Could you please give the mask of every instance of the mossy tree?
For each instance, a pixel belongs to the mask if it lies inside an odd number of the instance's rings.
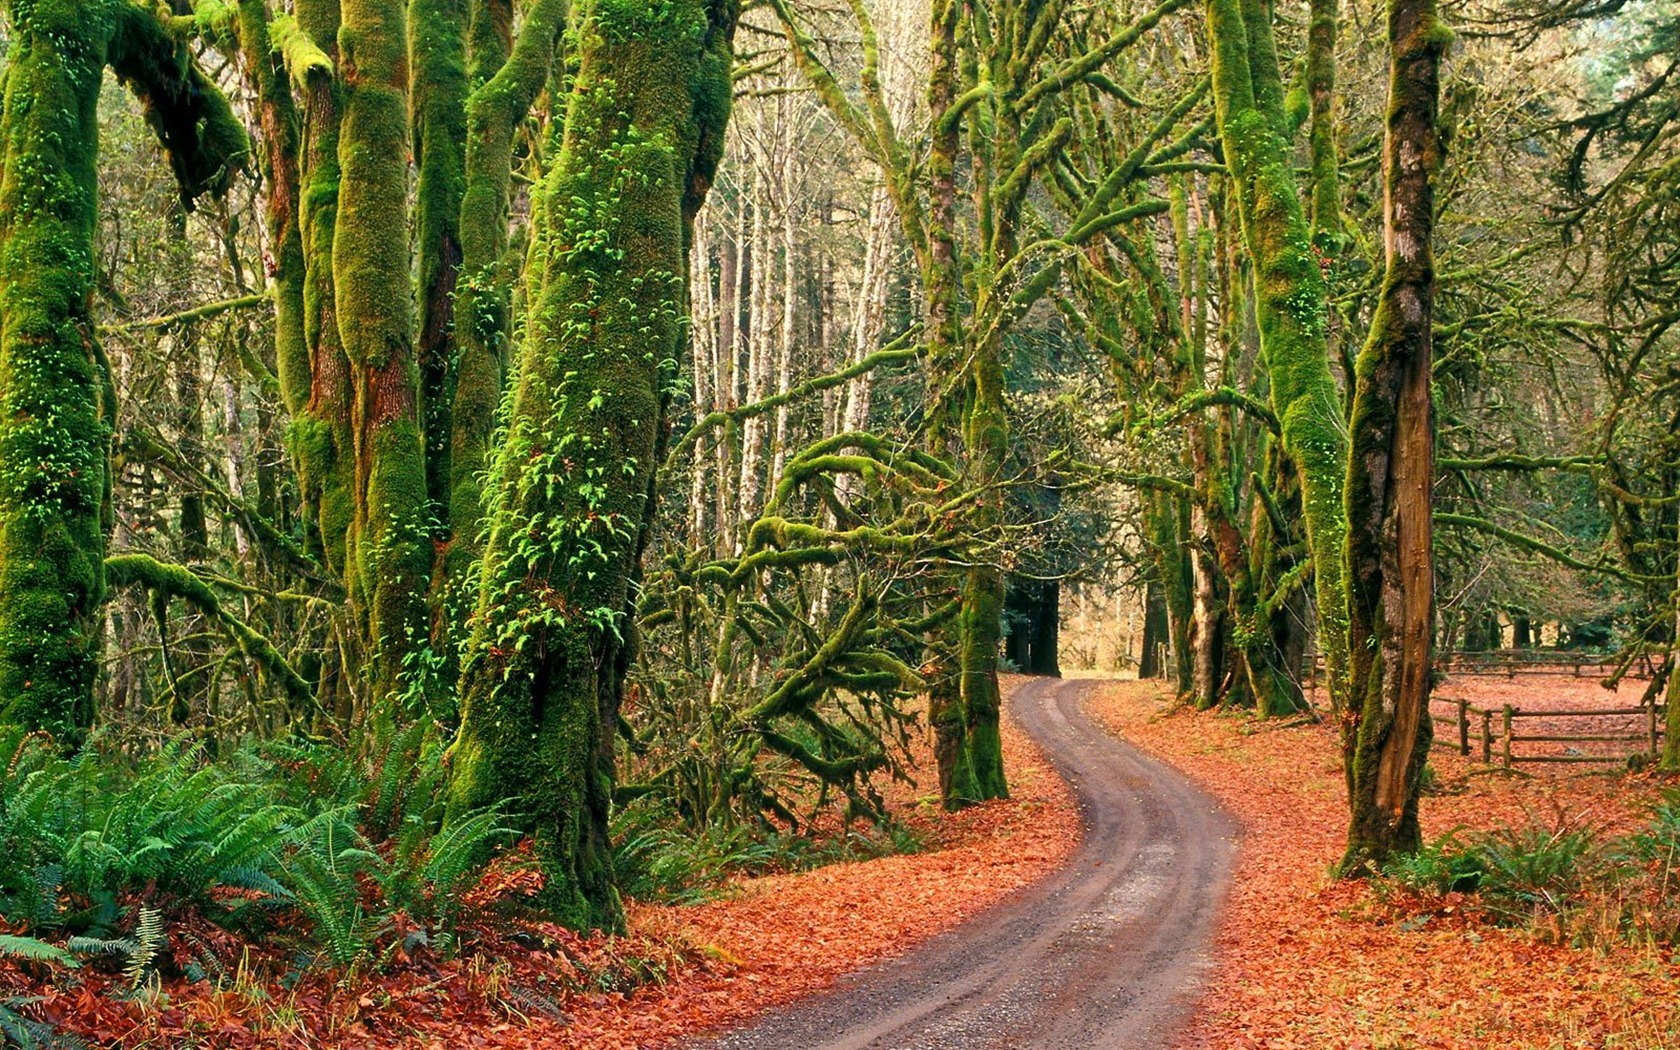
[[[1301,485],[1304,526],[1312,557],[1320,646],[1326,658],[1331,698],[1341,708],[1346,697],[1347,621],[1344,556],[1346,519],[1343,503],[1347,445],[1339,391],[1329,363],[1327,291],[1300,198],[1288,145],[1292,125],[1284,111],[1284,91],[1268,5],[1255,0],[1205,0],[1212,53],[1212,89],[1219,132],[1253,271],[1254,311],[1283,448],[1296,465]]]
[[[115,394],[88,310],[95,278],[93,250],[99,141],[95,107],[107,67],[134,90],[167,153],[185,201],[225,189],[249,152],[246,135],[223,98],[154,10],[121,0],[87,4],[62,0],[16,0],[8,5],[10,32],[0,123],[0,699],[0,716],[8,723],[53,731],[73,741],[92,721],[91,689],[99,655],[110,491],[109,444]]]
[[[579,65],[567,99],[563,140],[541,191],[525,344],[510,397],[508,429],[495,460],[481,588],[461,677],[462,723],[453,752],[452,812],[459,814],[489,803],[508,803],[532,829],[546,877],[545,900],[550,911],[573,927],[619,928],[623,919],[613,883],[606,823],[613,785],[612,740],[626,665],[636,646],[631,592],[651,513],[667,401],[681,352],[689,230],[718,163],[731,97],[732,41],[737,9],[732,0],[588,0],[573,12]]]
[[[409,244],[391,231],[408,229],[409,83],[406,12],[399,0],[347,0],[340,5],[338,66],[345,96],[338,143],[339,181],[332,258],[333,280],[339,339],[350,367],[350,405],[354,455],[353,513],[347,546],[348,584],[367,643],[368,676],[376,702],[394,692],[408,653],[423,641],[431,565],[432,515],[428,496],[421,422]],[[429,236],[446,237],[448,233],[427,227]]]
[[[461,205],[465,184],[466,104],[468,89],[467,50],[468,0],[410,0],[407,15],[408,64],[413,76],[409,100],[416,173],[414,192],[414,244],[417,320],[415,352],[419,386],[418,393],[429,507],[440,509],[447,503],[450,381],[455,353],[453,327],[463,239]]]
[[[960,464],[963,483],[977,494],[954,525],[993,545],[993,553],[952,573],[951,589],[959,598],[955,620],[935,624],[929,635],[929,700],[942,797],[948,807],[1008,794],[1001,752],[999,670],[1005,575],[1000,541],[1009,428],[1003,367],[1004,337],[1050,291],[1070,256],[1108,231],[1165,211],[1167,203],[1135,193],[1145,161],[1177,123],[1169,119],[1118,169],[1079,191],[1058,228],[1045,232],[1029,219],[1029,199],[1066,146],[1074,124],[1063,108],[1065,91],[1098,72],[1186,2],[1169,0],[1093,39],[1068,34],[1058,6],[1001,0],[981,4],[936,0],[930,10],[926,127],[898,127],[881,92],[879,41],[866,5],[851,5],[864,50],[856,88],[844,87],[820,57],[815,40],[785,2],[772,0],[796,62],[838,124],[880,169],[912,254],[923,293],[928,370],[923,417],[925,443],[935,455]],[[925,158],[912,145],[926,140]]]
[[[520,260],[509,242],[508,227],[516,133],[550,74],[558,36],[566,22],[567,0],[540,0],[526,12],[516,39],[511,36],[512,8],[505,0],[482,0],[474,9],[469,50],[470,78],[475,85],[465,102],[464,183],[461,202],[462,263],[456,294],[454,335],[455,359],[448,386],[450,441],[432,453],[443,461],[434,468],[447,478],[447,514],[451,532],[444,572],[445,602],[451,598],[479,553],[483,508],[481,483],[510,355],[512,291]]]
[[[1384,154],[1386,272],[1369,338],[1358,358],[1352,418],[1347,497],[1351,732],[1343,734],[1352,821],[1342,869],[1350,873],[1375,869],[1393,853],[1414,851],[1422,844],[1416,808],[1431,735],[1428,701],[1432,684],[1434,627],[1433,489],[1435,481],[1432,357],[1435,280],[1434,252],[1435,182],[1444,155],[1438,120],[1440,66],[1450,35],[1438,18],[1435,0],[1391,0],[1387,13],[1392,75]]]

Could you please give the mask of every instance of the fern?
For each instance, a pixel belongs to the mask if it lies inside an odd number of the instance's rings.
[[[161,911],[154,907],[142,906],[133,938],[134,945],[123,971],[131,989],[138,989],[153,976],[156,963],[168,943]]]
[[[13,997],[0,1000],[0,1046],[15,1047],[19,1050],[83,1050],[89,1045],[76,1036],[59,1031],[51,1026],[24,1016],[20,1010],[38,1001],[35,997]]]
[[[377,877],[384,873],[384,863],[345,819],[343,811],[330,811],[310,820],[296,850],[289,857],[284,876],[296,907],[304,914],[320,943],[335,964],[349,969],[371,954],[373,926],[363,905],[357,876],[366,873]]]
[[[498,814],[486,810],[442,827],[448,771],[442,743],[426,724],[376,727],[373,745],[357,753],[309,743],[271,743],[212,761],[196,743],[172,742],[138,759],[117,751],[96,734],[74,758],[66,758],[43,739],[0,727],[0,918],[22,933],[65,931],[88,953],[122,952],[143,983],[171,918],[158,902],[173,901],[229,929],[273,929],[269,923],[251,921],[256,912],[293,908],[304,921],[285,924],[286,935],[314,941],[333,965],[352,966],[377,958],[378,941],[404,911],[446,935],[458,917],[459,896],[495,843],[508,835]],[[132,935],[118,938],[119,903],[139,898],[149,906]]]
[[[32,962],[45,963],[74,968],[80,965],[69,950],[32,937],[0,934],[0,956],[23,959]]]
[[[459,912],[460,897],[471,875],[475,875],[495,844],[512,836],[513,832],[503,824],[502,815],[498,809],[489,808],[474,812],[445,826],[428,844],[428,857],[424,870],[424,878],[429,890],[431,918],[435,927],[445,935],[452,935]]]

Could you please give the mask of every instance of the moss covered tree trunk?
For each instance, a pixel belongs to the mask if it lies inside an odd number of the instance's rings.
[[[1255,303],[1261,345],[1285,450],[1298,467],[1303,492],[1303,515],[1313,564],[1320,644],[1326,656],[1331,696],[1339,704],[1346,695],[1347,630],[1344,573],[1346,447],[1338,389],[1330,369],[1325,282],[1312,246],[1291,163],[1282,104],[1283,91],[1268,12],[1257,0],[1206,0],[1212,55],[1212,80],[1216,115],[1254,273]]]
[[[606,834],[613,778],[611,742],[622,678],[634,641],[629,594],[647,523],[667,391],[682,347],[688,229],[717,164],[731,95],[731,43],[737,6],[729,0],[588,0],[574,11],[579,65],[568,100],[561,149],[542,188],[535,247],[539,257],[507,433],[494,463],[493,500],[479,598],[461,678],[462,724],[453,753],[452,813],[506,802],[532,830],[545,876],[544,901],[557,919],[575,928],[622,926]]]
[[[1680,703],[1675,702],[1680,693],[1680,655],[1671,651],[1669,673],[1666,681],[1664,735],[1660,756],[1660,768],[1672,771],[1680,768]],[[1675,643],[1680,646],[1680,608],[1677,608],[1675,616]]]
[[[480,550],[483,475],[509,356],[510,310],[515,262],[510,256],[508,228],[515,134],[547,78],[567,9],[566,0],[540,0],[526,12],[517,41],[511,39],[512,6],[500,0],[483,0],[473,7],[468,63],[475,86],[466,102],[465,182],[461,204],[462,259],[455,320],[456,369],[451,388],[450,442],[438,453],[448,480],[448,509],[451,537],[445,568],[446,584],[459,586]]]
[[[303,256],[302,335],[306,369],[290,380],[284,366],[281,375],[292,416],[288,436],[311,529],[327,569],[342,576],[348,574],[348,539],[354,512],[354,445],[351,425],[349,365],[340,342],[333,277],[333,253],[340,179],[338,148],[343,102],[334,64],[338,53],[339,5],[333,0],[298,0],[295,23],[277,24],[275,34],[287,56],[287,68],[302,97],[299,151],[298,227]],[[337,690],[324,690],[323,701],[336,708]]]
[[[1323,252],[1334,253],[1342,234],[1338,151],[1335,139],[1335,113],[1334,104],[1337,42],[1339,23],[1338,0],[1310,0],[1306,72],[1309,112],[1311,206],[1310,213],[1314,241]]]
[[[1167,662],[1163,656],[1163,651],[1170,641],[1167,610],[1162,584],[1152,577],[1145,585],[1143,604],[1143,617],[1141,651],[1138,663],[1138,675],[1140,679],[1157,679],[1165,676]]]
[[[340,4],[339,71],[345,94],[338,141],[339,183],[332,255],[333,280],[339,339],[350,367],[352,437],[354,452],[354,507],[348,556],[348,583],[369,649],[367,675],[375,704],[395,691],[408,653],[424,638],[431,563],[431,527],[421,426],[408,242],[409,90],[405,10],[399,0],[346,0]]]
[[[928,349],[926,428],[928,444],[934,455],[950,462],[960,462],[967,367],[964,357],[960,307],[961,284],[956,241],[957,202],[956,165],[961,143],[958,123],[936,125],[927,162],[928,191],[925,263],[922,267]],[[965,633],[969,619],[966,611],[933,633],[927,679],[941,798],[950,806],[987,797],[970,753],[964,694]],[[958,31],[962,6],[955,0],[935,0],[931,11],[928,103],[930,113],[944,113],[958,95]],[[967,604],[970,581],[958,575],[951,584]]]
[[[248,150],[243,131],[223,100],[153,10],[118,0],[94,2],[11,2],[4,103],[0,113],[0,722],[50,730],[72,741],[93,721],[92,687],[99,653],[110,492],[109,448],[115,392],[88,312],[95,279],[93,240],[96,221],[97,105],[104,70],[109,65],[137,94],[168,155],[185,199],[224,189]]]
[[[464,190],[465,106],[468,90],[466,51],[468,15],[466,0],[409,0],[408,62],[413,81],[410,95],[411,127],[417,176],[414,190],[417,328],[415,349],[429,510],[443,508],[448,501],[447,447],[450,435],[450,383],[453,370],[456,291],[462,260],[461,202]]]
[[[1344,737],[1351,818],[1343,872],[1356,873],[1377,866],[1393,853],[1414,851],[1420,844],[1417,810],[1419,787],[1431,737],[1428,701],[1431,686],[1434,607],[1432,540],[1433,426],[1431,391],[1432,323],[1435,283],[1433,259],[1434,183],[1444,152],[1437,125],[1440,61],[1449,36],[1437,18],[1435,0],[1391,0],[1388,11],[1391,64],[1390,100],[1384,155],[1386,272],[1369,339],[1358,358],[1347,491],[1350,643],[1350,709],[1353,731]]]
[[[300,172],[298,156],[300,121],[283,58],[270,29],[270,15],[264,0],[240,0],[235,15],[236,36],[245,77],[255,97],[265,194],[265,225],[273,256],[271,285],[273,289],[275,329],[275,362],[282,400],[289,415],[295,416],[306,408],[309,394],[309,355],[304,333],[304,293],[305,271],[299,208]]]

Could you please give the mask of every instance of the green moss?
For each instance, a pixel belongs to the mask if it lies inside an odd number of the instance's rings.
[[[173,598],[182,598],[227,632],[241,652],[255,663],[287,693],[296,710],[305,711],[314,707],[313,691],[268,640],[224,607],[215,593],[205,581],[185,566],[162,562],[146,554],[129,553],[111,556],[104,564],[111,587],[140,586],[152,596],[154,603],[166,603]],[[160,609],[159,622],[166,620]]]
[[[426,486],[414,336],[409,245],[400,231],[408,230],[409,89],[405,9],[398,0],[348,0],[341,4],[338,43],[344,101],[337,142],[337,205],[332,228],[332,284],[339,345],[349,366],[353,520],[346,540],[347,583],[365,631],[375,705],[394,694],[408,653],[426,638],[431,511]]]
[[[569,101],[561,149],[541,190],[533,251],[547,277],[533,290],[507,432],[494,461],[481,585],[462,671],[462,714],[450,808],[455,815],[492,801],[510,801],[529,823],[547,879],[544,899],[557,918],[573,926],[620,928],[623,918],[612,882],[606,823],[612,786],[611,740],[625,660],[633,643],[626,614],[649,515],[649,495],[663,413],[664,371],[680,352],[682,274],[686,273],[684,203],[699,144],[722,128],[698,128],[693,118],[697,80],[728,69],[727,61],[701,63],[708,53],[727,55],[735,8],[691,0],[598,0],[579,11],[580,64]]]
[[[426,460],[428,501],[437,508],[446,507],[450,432],[450,388],[454,370],[454,333],[457,280],[462,260],[461,206],[465,182],[463,166],[468,91],[465,48],[467,23],[466,0],[409,0],[409,67],[414,71],[410,101],[417,174],[414,203],[415,251],[418,264],[416,301],[419,305],[417,340],[420,406]]]
[[[94,280],[93,248],[98,141],[96,107],[103,71],[110,65],[142,101],[187,198],[223,189],[244,161],[249,144],[226,102],[191,61],[189,54],[151,10],[112,0],[91,5],[60,0],[17,0],[10,4],[10,41],[0,121],[0,721],[56,732],[72,740],[92,722],[92,688],[100,637],[109,500],[110,378],[87,311]]]
[[[1346,468],[1346,449],[1339,394],[1330,366],[1326,288],[1310,240],[1281,126],[1281,80],[1277,75],[1269,21],[1253,11],[1254,0],[1206,0],[1213,51],[1213,90],[1217,119],[1233,179],[1244,236],[1255,267],[1256,317],[1283,443],[1299,470],[1303,494],[1303,512],[1314,568],[1320,642],[1328,662],[1331,697],[1339,705],[1346,700],[1346,603],[1343,556],[1346,525],[1342,494]]]
[[[465,184],[461,201],[462,261],[456,308],[457,365],[452,381],[449,456],[437,466],[447,474],[451,542],[444,573],[450,587],[460,586],[477,555],[482,527],[482,495],[480,478],[484,470],[508,360],[513,273],[507,234],[515,133],[547,79],[567,6],[565,0],[539,0],[526,15],[517,43],[510,47],[501,35],[505,29],[494,6],[487,4],[474,16],[472,65],[479,75],[495,70],[471,92],[466,103]]]

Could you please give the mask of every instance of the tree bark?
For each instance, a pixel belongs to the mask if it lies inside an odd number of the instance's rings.
[[[417,262],[418,327],[415,350],[428,509],[441,513],[449,504],[449,445],[457,289],[463,259],[461,205],[465,187],[464,160],[468,84],[466,62],[467,0],[408,0],[408,67],[412,72],[410,120],[416,175],[414,190],[414,257]]]
[[[153,11],[122,0],[12,3],[0,130],[0,368],[0,722],[46,730],[73,744],[93,721],[93,687],[102,636],[106,546],[111,514],[110,437],[116,402],[110,371],[89,314],[94,278],[93,240],[97,218],[98,97],[107,64],[138,94],[169,157],[184,200],[223,191],[248,154],[248,141],[224,99]]]
[[[1306,530],[1313,562],[1321,648],[1326,656],[1331,697],[1339,708],[1346,695],[1347,614],[1344,578],[1346,444],[1341,419],[1341,399],[1329,364],[1327,295],[1324,279],[1312,248],[1287,145],[1281,81],[1269,16],[1259,0],[1207,0],[1206,7],[1213,50],[1212,78],[1216,115],[1248,248],[1254,265],[1255,311],[1283,445],[1300,472]]]
[[[1169,623],[1163,585],[1158,581],[1152,578],[1146,581],[1143,604],[1142,650],[1139,657],[1138,675],[1140,679],[1158,679],[1166,676],[1167,662],[1163,655],[1170,643]]]
[[[486,804],[503,803],[532,831],[545,878],[542,898],[554,918],[574,928],[621,929],[624,920],[613,881],[607,827],[613,776],[612,745],[623,678],[635,646],[631,585],[649,524],[666,400],[682,345],[683,298],[691,224],[715,171],[730,103],[731,42],[738,6],[731,0],[679,0],[651,7],[640,0],[591,0],[574,13],[580,49],[559,152],[543,186],[537,242],[544,280],[533,289],[508,434],[493,467],[494,491],[479,599],[461,675],[462,725],[452,752],[451,815],[456,819]]]
[[[332,265],[339,339],[350,367],[354,478],[348,587],[362,625],[372,702],[378,704],[397,691],[407,655],[426,638],[426,603],[432,558],[429,505],[420,412],[409,248],[405,237],[394,232],[408,230],[409,72],[406,50],[406,13],[399,0],[343,0],[338,38],[345,107],[338,140],[339,182]]]
[[[474,86],[466,101],[464,185],[460,201],[462,258],[455,310],[456,371],[450,382],[450,440],[442,450],[428,450],[448,458],[436,468],[449,478],[448,519],[451,537],[445,564],[446,602],[460,598],[465,606],[473,599],[455,593],[466,583],[467,569],[480,554],[483,521],[481,477],[486,466],[510,354],[512,295],[516,265],[510,254],[509,220],[515,135],[549,76],[568,0],[538,0],[525,13],[517,39],[511,38],[512,6],[508,0],[477,0],[472,9],[468,61]]]
[[[1372,871],[1394,853],[1414,851],[1422,844],[1417,815],[1419,787],[1432,733],[1427,705],[1431,686],[1434,613],[1432,530],[1433,430],[1431,390],[1432,324],[1435,283],[1433,256],[1434,182],[1444,151],[1437,124],[1440,60],[1451,36],[1438,20],[1435,0],[1389,0],[1388,23],[1391,60],[1390,100],[1384,153],[1386,273],[1370,336],[1357,361],[1347,493],[1350,645],[1350,730],[1344,737],[1351,816],[1343,873]]]

